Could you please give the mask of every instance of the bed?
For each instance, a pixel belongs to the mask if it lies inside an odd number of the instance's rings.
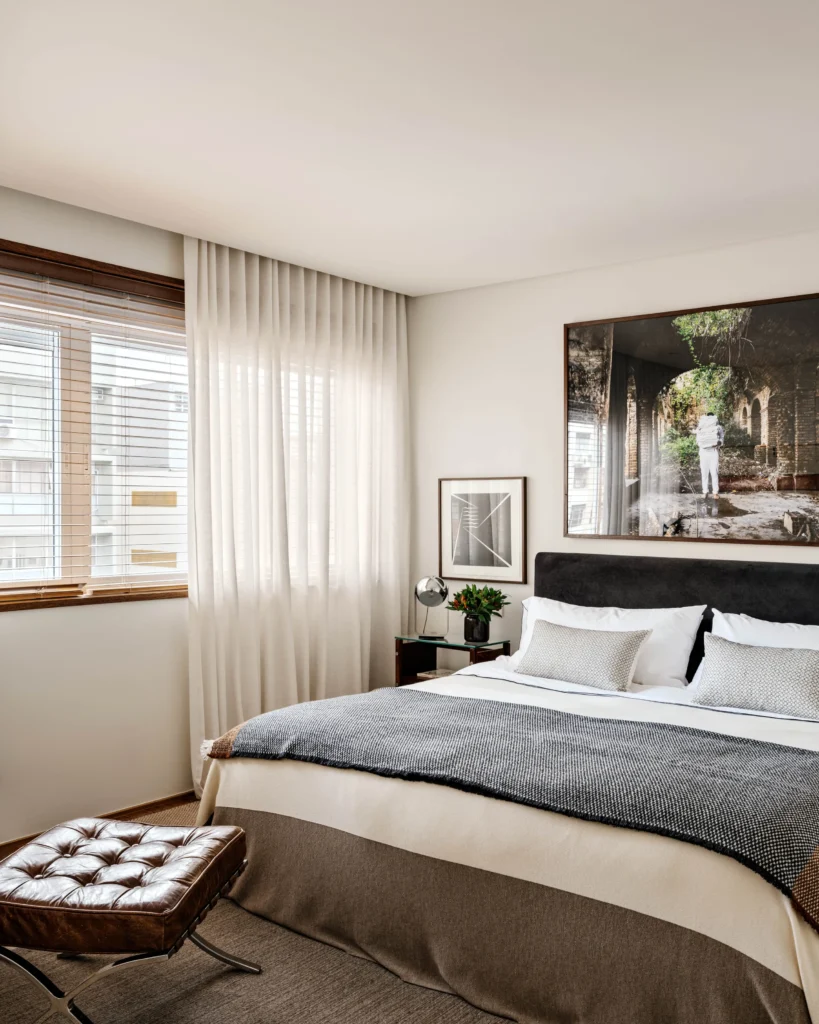
[[[560,1021],[701,1024],[819,1021],[819,934],[786,893],[739,860],[693,842],[574,816],[447,785],[283,756],[275,760],[237,756],[212,761],[199,819],[242,826],[247,832],[249,868],[233,892],[238,904],[277,923],[381,964],[409,982],[456,994],[484,1010],[524,1022]],[[689,664],[689,679],[699,660],[712,606],[775,621],[819,625],[819,572],[807,565],[543,553],[536,558],[535,595],[582,605],[665,608],[700,603],[709,606]],[[480,708],[535,709],[534,713],[570,716],[572,721],[621,722],[635,728],[696,730],[703,734],[765,743],[809,758],[819,751],[819,722],[697,706],[685,689],[646,686],[631,694],[610,693],[556,681],[536,686],[501,659],[411,689]]]

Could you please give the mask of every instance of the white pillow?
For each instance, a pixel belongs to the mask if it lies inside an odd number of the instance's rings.
[[[686,670],[696,636],[706,605],[664,609],[625,609],[614,607],[585,607],[540,597],[532,597],[523,601],[524,625],[520,648],[511,660],[511,670],[516,672],[532,639],[534,623],[539,619],[574,628],[619,631],[653,630],[640,651],[634,674],[634,682],[645,685],[682,687],[687,685]]]
[[[716,636],[737,643],[753,646],[777,648],[819,650],[819,626],[772,622],[737,613],[723,613],[717,609],[713,609],[714,618],[711,633]],[[700,663],[691,685],[696,687],[701,680],[704,670],[704,660]]]

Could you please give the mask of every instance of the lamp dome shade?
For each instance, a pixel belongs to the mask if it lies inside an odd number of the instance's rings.
[[[423,578],[416,583],[415,593],[416,597],[421,604],[427,607],[434,607],[440,605],[447,599],[448,593],[448,588],[443,579],[437,576],[429,576]]]

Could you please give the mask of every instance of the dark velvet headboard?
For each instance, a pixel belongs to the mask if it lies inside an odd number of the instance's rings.
[[[802,564],[564,553],[538,553],[535,560],[535,595],[587,606],[616,606],[630,608],[674,607],[698,604],[708,605],[689,665],[689,677],[703,655],[703,632],[711,627],[713,607],[725,612],[742,613],[772,621],[819,625],[819,565]]]

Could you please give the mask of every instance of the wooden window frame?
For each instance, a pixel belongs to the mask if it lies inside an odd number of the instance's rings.
[[[106,263],[7,240],[0,239],[0,269],[22,272],[91,288],[98,288],[122,292],[145,298],[153,298],[184,307],[184,280]]]
[[[130,294],[142,298],[154,299],[184,308],[184,280],[41,248],[0,238],[0,269],[31,274],[75,285]],[[0,587],[0,612],[16,610],[177,598],[187,598],[187,584],[169,584],[131,588],[126,584],[86,592],[80,584],[51,583]],[[76,427],[78,413],[65,398],[77,387],[75,376],[71,388],[64,387],[66,373],[70,373],[60,352],[60,417],[63,431],[73,422]],[[91,501],[90,444],[78,444],[76,451],[66,452],[64,447],[62,458],[84,459],[88,467],[87,479],[88,503],[88,563],[90,568],[90,515]],[[75,511],[80,495],[74,482],[71,493],[62,495],[63,505],[70,504]],[[63,466],[63,479],[76,481],[76,474],[66,472]],[[90,439],[90,412],[86,412],[88,434]]]

